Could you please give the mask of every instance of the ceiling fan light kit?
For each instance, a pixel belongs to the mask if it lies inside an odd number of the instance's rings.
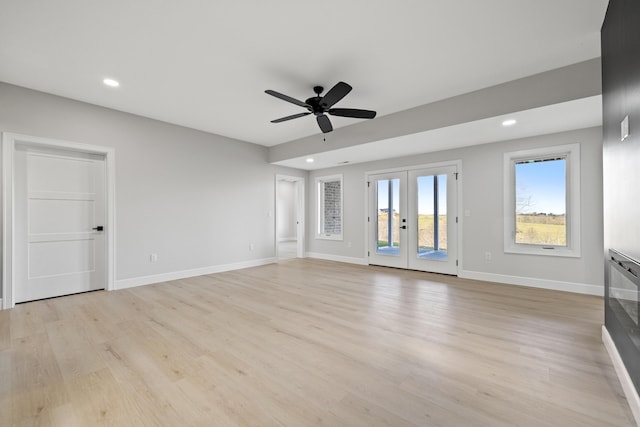
[[[304,102],[272,90],[266,90],[265,93],[307,109],[309,111],[272,120],[271,123],[279,123],[312,114],[316,116],[317,123],[323,133],[328,133],[332,131],[333,127],[327,114],[335,116],[364,119],[373,119],[376,115],[376,111],[347,108],[330,108],[344,98],[353,88],[346,83],[340,81],[323,96],[320,96],[324,89],[322,86],[315,86],[313,89],[317,96],[308,98]]]

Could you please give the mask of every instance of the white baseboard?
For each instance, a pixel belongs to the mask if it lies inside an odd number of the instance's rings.
[[[624,392],[626,398],[629,404],[637,425],[640,426],[640,397],[633,383],[614,343],[606,327],[603,324],[602,329],[602,339],[606,349],[612,361],[615,370]]]
[[[277,261],[276,258],[267,258],[228,264],[218,265],[188,270],[132,278],[117,280],[115,283],[115,289],[117,290],[163,282],[223,272],[259,266],[273,263]]]
[[[366,259],[364,258],[347,257],[329,254],[311,252],[307,252],[305,255],[306,257],[327,260],[347,263],[361,265],[367,265],[368,263]]]
[[[591,295],[604,296],[604,285],[602,286],[570,282],[558,281],[518,276],[505,275],[490,273],[465,270],[459,272],[458,276],[462,278],[494,282],[522,286],[532,287]]]
[[[458,277],[470,279],[524,286],[569,292],[600,296],[604,296],[604,286],[592,285],[579,283],[558,281],[518,276],[503,275],[499,274],[463,270],[459,272]],[[368,260],[364,258],[346,257],[337,255],[311,252],[306,252],[305,257],[362,265],[368,265]]]

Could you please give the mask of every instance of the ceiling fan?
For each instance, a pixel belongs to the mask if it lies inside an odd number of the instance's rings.
[[[332,131],[333,127],[327,115],[365,119],[373,119],[376,115],[376,111],[347,108],[330,108],[335,104],[345,97],[352,89],[350,85],[340,81],[323,96],[319,96],[325,89],[321,86],[315,86],[313,89],[316,95],[303,102],[296,99],[272,90],[266,90],[265,93],[307,109],[309,111],[284,117],[271,121],[271,123],[278,123],[305,116],[311,114],[315,114],[318,125],[324,134]]]

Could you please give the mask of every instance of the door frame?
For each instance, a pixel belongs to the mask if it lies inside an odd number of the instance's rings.
[[[296,187],[295,191],[296,197],[296,213],[297,217],[296,238],[296,256],[299,258],[305,258],[305,235],[305,197],[306,181],[304,177],[276,174],[275,177],[275,199],[274,203],[275,207],[274,224],[274,238],[275,258],[279,260],[278,245],[278,218],[280,213],[278,211],[278,201],[279,195],[278,182],[283,181],[296,182]]]
[[[453,160],[448,161],[397,167],[377,170],[365,171],[364,176],[364,191],[365,195],[364,200],[364,216],[363,220],[364,228],[364,257],[367,265],[371,265],[369,262],[370,243],[369,234],[369,226],[370,228],[369,217],[371,216],[370,207],[371,204],[369,188],[369,176],[374,175],[406,171],[408,172],[417,170],[442,167],[451,166],[455,166],[458,174],[456,182],[456,210],[455,214],[458,219],[457,236],[457,259],[458,261],[456,274],[458,277],[463,269],[463,255],[462,250],[464,217],[460,214],[464,211],[462,202],[463,198],[462,190],[463,186],[462,160]]]
[[[85,153],[103,155],[105,159],[106,178],[105,182],[106,198],[105,226],[106,244],[106,291],[115,290],[116,249],[115,222],[115,149],[110,147],[87,144],[40,137],[4,132],[2,136],[2,216],[2,309],[9,309],[15,306],[15,258],[14,183],[14,157],[16,146],[25,146],[55,149]]]

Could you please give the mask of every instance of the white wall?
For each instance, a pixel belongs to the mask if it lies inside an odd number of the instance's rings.
[[[267,149],[261,146],[177,126],[6,84],[0,82],[0,131],[17,133],[111,147],[115,147],[116,169],[116,245],[117,251],[116,280],[128,279],[268,259],[275,257],[275,174],[306,176],[306,172],[267,164]],[[158,253],[158,261],[152,264],[148,258],[151,253]],[[248,249],[251,243],[255,246],[252,252]]]
[[[277,236],[279,241],[296,239],[297,235],[296,231],[297,221],[297,210],[296,183],[294,182],[283,180],[278,180],[277,203]]]
[[[310,237],[307,251],[317,256],[365,263],[365,173],[370,171],[456,160],[462,161],[462,205],[459,212],[470,211],[470,217],[460,216],[463,243],[459,255],[461,263],[460,272],[461,276],[600,294],[603,290],[603,271],[602,258],[603,236],[602,213],[602,142],[601,127],[501,142],[421,155],[319,170],[311,172],[308,182],[314,182],[315,177],[339,173],[344,174],[344,241],[321,240]],[[504,152],[572,143],[581,144],[581,200],[582,254],[581,258],[569,258],[503,253],[503,156]],[[307,223],[309,237],[316,226],[316,195],[314,186],[308,186],[308,212],[312,213]],[[485,251],[492,252],[492,261],[485,260]]]

